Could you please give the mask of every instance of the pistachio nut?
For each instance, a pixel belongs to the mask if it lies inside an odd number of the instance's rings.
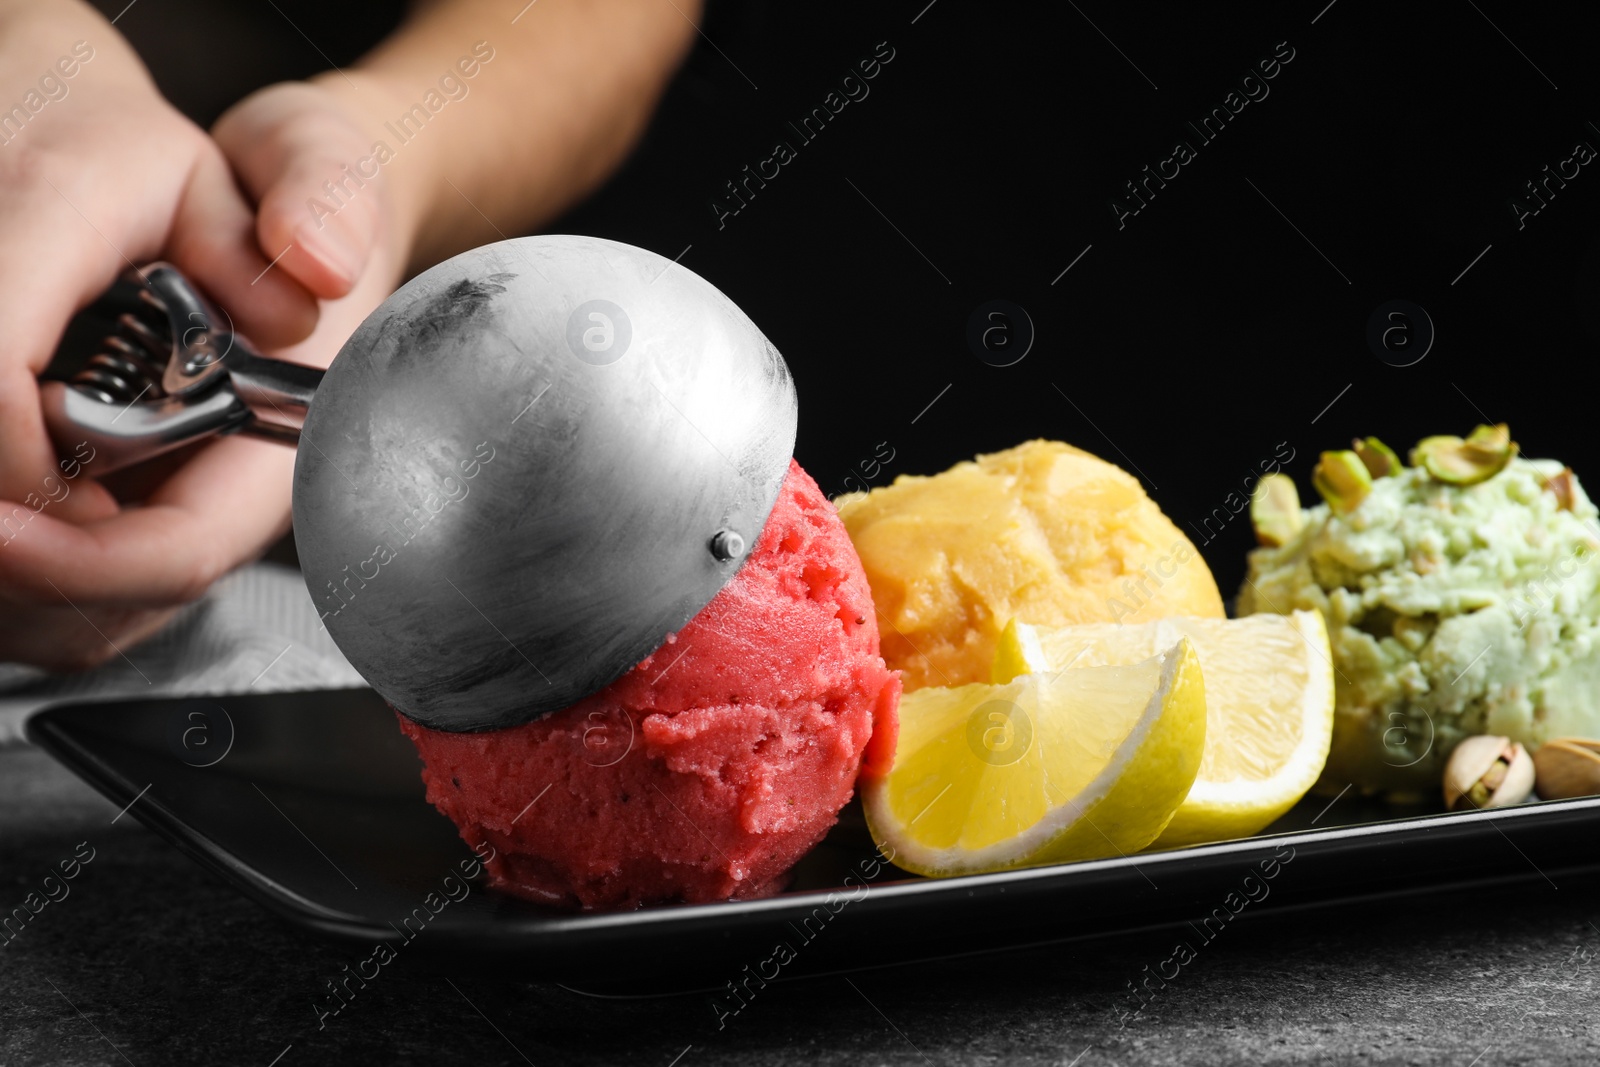
[[[1563,799],[1600,794],[1600,741],[1580,738],[1559,738],[1544,742],[1533,757],[1536,774],[1536,792],[1541,799]]]
[[[1500,736],[1479,735],[1467,738],[1457,745],[1446,766],[1443,785],[1444,802],[1447,810],[1456,811],[1505,806],[1518,803],[1528,798],[1534,788],[1535,770],[1533,759],[1522,745]]]
[[[1494,458],[1514,453],[1517,449],[1516,443],[1511,440],[1508,425],[1504,423],[1491,425],[1479,424],[1466,439],[1465,446],[1469,451],[1482,456]]]
[[[1430,436],[1419,442],[1411,452],[1412,465],[1424,467],[1434,479],[1447,484],[1466,486],[1484,481],[1502,471],[1519,449],[1511,439],[1507,425],[1502,423],[1492,426],[1480,425],[1465,439],[1452,436]]]
[[[1258,541],[1265,546],[1276,547],[1288,543],[1300,530],[1304,523],[1297,490],[1292,478],[1281,473],[1266,475],[1258,484],[1251,498],[1250,516]]]
[[[1541,478],[1543,488],[1551,492],[1555,497],[1560,510],[1572,511],[1576,500],[1574,477],[1570,467],[1563,467],[1557,474]]]
[[[1398,474],[1404,468],[1397,454],[1378,438],[1370,436],[1364,439],[1355,439],[1352,443],[1352,449],[1364,464],[1374,479]]]
[[[1367,467],[1353,450],[1323,451],[1313,474],[1313,484],[1334,514],[1343,516],[1356,509],[1372,490],[1372,477]]]

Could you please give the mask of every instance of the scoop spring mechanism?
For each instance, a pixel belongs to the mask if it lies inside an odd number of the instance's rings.
[[[261,356],[177,269],[165,263],[155,263],[128,275],[138,286],[139,308],[119,315],[113,331],[70,382],[42,382],[41,395],[46,423],[57,444],[68,447],[86,440],[96,451],[95,474],[105,474],[214,435],[242,433],[291,445],[299,441],[299,425],[324,371]],[[277,418],[263,418],[256,409],[265,409]]]

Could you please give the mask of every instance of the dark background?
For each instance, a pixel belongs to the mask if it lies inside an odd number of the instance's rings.
[[[701,39],[637,153],[605,188],[547,230],[601,235],[677,257],[739,302],[789,359],[802,398],[797,457],[831,495],[877,453],[894,452],[871,481],[926,472],[1039,435],[1067,440],[1126,467],[1197,542],[1196,528],[1281,449],[1306,494],[1317,453],[1370,432],[1402,451],[1426,434],[1467,432],[1479,421],[1507,421],[1528,454],[1562,458],[1581,475],[1600,468],[1583,389],[1600,340],[1599,166],[1588,165],[1520,229],[1508,202],[1583,140],[1600,149],[1592,28],[1581,8],[1462,3],[1393,5],[1347,0],[1269,5],[980,5],[956,0],[870,4],[713,4]],[[252,87],[350,61],[398,19],[396,4],[250,3],[213,8],[193,0],[141,0],[118,21],[176,101],[203,123]],[[1438,334],[1426,358],[1405,368],[1382,362],[1365,342],[1368,315],[1394,298],[1424,307]],[[992,298],[1021,305],[1037,332],[1028,356],[1010,367],[986,365],[967,344],[968,316]],[[1186,130],[1283,40],[1295,56],[1209,145]],[[895,57],[809,145],[788,129],[884,41]],[[1198,156],[1121,227],[1108,202],[1182,137]],[[720,227],[711,202],[784,139],[798,156]],[[1203,547],[1227,597],[1239,583],[1251,536],[1242,517]]]
[[[599,195],[547,229],[609,236],[673,256],[729,293],[785,352],[801,390],[800,459],[830,494],[886,441],[895,453],[876,483],[1042,435],[1074,442],[1130,469],[1190,533],[1286,441],[1304,494],[1316,452],[1374,432],[1402,450],[1420,437],[1504,419],[1527,451],[1600,472],[1586,392],[1599,335],[1596,164],[1589,165],[1520,231],[1507,202],[1582,139],[1598,147],[1593,30],[1578,8],[1473,1],[1405,6],[1322,0],[1264,7],[896,1],[882,4],[720,5],[639,151]],[[83,836],[104,851],[65,906],[51,909],[0,960],[0,1062],[478,1063],[813,1064],[1415,1063],[1473,1065],[1592,1062],[1598,1050],[1595,879],[1447,893],[1246,921],[1125,1031],[1126,983],[1170,950],[1171,932],[783,984],[721,1031],[703,996],[607,1001],[547,983],[397,971],[323,1034],[314,1034],[306,983],[349,962],[349,952],[286,927],[127,818],[36,750],[0,752],[0,880],[19,888]],[[396,4],[140,0],[117,22],[153,64],[162,87],[201,123],[256,86],[349,62],[397,20]],[[1202,115],[1281,40],[1296,53],[1255,102],[1120,231],[1107,203]],[[870,88],[720,230],[709,203],[745,164],[755,165],[880,40],[896,51]],[[1393,298],[1425,307],[1438,331],[1431,352],[1414,366],[1390,366],[1365,343],[1368,315]],[[1021,363],[990,367],[966,343],[968,316],[992,298],[1025,307],[1038,337]],[[1203,549],[1227,596],[1238,583],[1251,537],[1241,516]]]

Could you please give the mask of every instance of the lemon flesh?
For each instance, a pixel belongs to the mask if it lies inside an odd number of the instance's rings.
[[[882,655],[890,667],[901,671],[906,692],[925,686],[953,687],[986,681],[997,637],[1011,616],[1050,626],[1108,621],[1138,623],[1172,615],[1222,617],[1223,607],[1216,583],[1193,544],[1157,507],[1134,477],[1110,463],[1064,443],[1038,440],[959,464],[935,476],[900,476],[890,485],[834,501],[863,564],[879,614]]]
[[[924,875],[947,876],[1133,853],[1153,842],[1182,803],[1199,769],[1205,748],[1206,700],[1199,659],[1191,642],[1181,638],[1170,649],[1134,663],[1024,675],[1002,684],[926,687],[901,697],[900,730],[894,764],[883,779],[863,783],[864,808],[875,842],[897,866]]]
[[[1194,642],[1204,672],[1208,720],[1205,751],[1192,789],[1154,846],[1160,848],[1241,837],[1256,833],[1292,807],[1316,781],[1328,756],[1334,709],[1333,669],[1327,634],[1320,613],[1298,610],[1290,615],[1254,615],[1239,619],[1172,618],[1139,625],[1098,624],[1053,628],[1010,622],[997,643],[991,674],[996,683],[1041,670],[1135,663],[1182,637]]]

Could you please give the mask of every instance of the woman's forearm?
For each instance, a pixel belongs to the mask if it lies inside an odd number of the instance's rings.
[[[351,69],[319,75],[316,82],[345,97],[367,117],[374,138],[370,156],[348,162],[357,179],[382,170],[392,186],[415,268],[424,266],[468,247],[534,227],[558,213],[605,179],[640,135],[660,95],[694,38],[698,0],[536,0],[518,13],[516,3],[442,0],[417,9],[403,27]]]

